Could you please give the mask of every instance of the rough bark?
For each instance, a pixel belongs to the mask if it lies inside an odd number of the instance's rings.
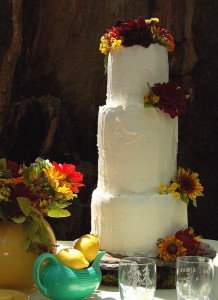
[[[1,62],[0,69],[0,137],[4,130],[5,122],[9,107],[11,99],[11,94],[13,78],[16,64],[18,58],[20,54],[22,42],[22,0],[13,0],[12,3],[12,9],[13,31],[11,41],[9,46]]]

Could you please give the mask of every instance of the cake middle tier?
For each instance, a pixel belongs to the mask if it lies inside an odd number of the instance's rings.
[[[115,195],[119,195],[131,193],[157,193],[161,182],[169,184],[171,179],[175,176],[177,164],[178,130],[178,118],[172,119],[168,115],[153,107],[147,108],[140,104],[126,106],[110,107],[106,105],[100,108],[98,122],[98,148],[99,152],[98,171],[98,187],[103,191]]]

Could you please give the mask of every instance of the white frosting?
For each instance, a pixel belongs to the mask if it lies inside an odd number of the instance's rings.
[[[146,108],[142,105],[128,105],[127,107],[119,106],[115,108],[106,106],[101,107],[99,111],[98,130],[99,166],[98,175],[98,187],[104,191],[117,195],[121,195],[124,193],[157,193],[161,181],[168,183],[175,174],[176,170],[176,162],[178,139],[178,118],[172,119],[166,114],[155,108]]]
[[[168,82],[169,71],[167,49],[157,44],[151,44],[148,49],[141,46],[125,47],[121,47],[111,52],[108,58],[108,66],[107,97],[106,104],[109,106],[125,105],[143,103],[143,97],[149,90],[147,83],[149,83],[151,87],[156,83]]]
[[[110,253],[125,255],[142,254],[151,256],[155,256],[157,253],[157,248],[156,243],[159,238],[163,238],[167,235],[171,235],[181,228],[187,227],[187,215],[186,211],[187,205],[183,202],[179,200],[175,200],[171,195],[164,195],[154,194],[149,196],[136,194],[117,196],[110,195],[103,192],[98,188],[93,192],[92,209],[92,231],[98,234],[100,241],[100,248],[105,249]]]
[[[99,235],[101,248],[109,252],[126,255],[141,254],[154,255],[157,251],[156,240],[187,226],[187,205],[180,200],[176,200],[170,195],[158,195],[160,181],[169,184],[176,172],[176,163],[178,140],[178,118],[171,119],[169,115],[155,108],[144,108],[143,101],[143,95],[148,92],[147,81],[152,87],[154,83],[168,82],[168,60],[166,48],[153,43],[148,49],[140,46],[122,47],[109,53],[108,70],[107,100],[105,106],[100,107],[98,122],[98,148],[99,152],[98,175],[98,188],[93,192],[91,208],[92,227],[91,231]]]

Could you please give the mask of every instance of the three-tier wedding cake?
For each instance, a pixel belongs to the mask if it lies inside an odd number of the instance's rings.
[[[99,235],[100,247],[110,253],[123,255],[144,254],[151,256],[157,254],[156,242],[160,238],[187,226],[187,205],[180,200],[176,200],[171,194],[159,194],[159,187],[161,182],[169,183],[176,173],[177,169],[178,123],[178,116],[168,114],[155,105],[144,105],[144,96],[151,92],[150,87],[157,83],[161,84],[169,82],[168,50],[173,47],[173,41],[170,34],[159,26],[156,19],[146,20],[140,18],[136,20],[120,21],[102,37],[101,50],[108,60],[107,71],[107,96],[106,105],[99,108],[98,125],[98,149],[99,153],[98,172],[98,184],[92,195],[91,212],[91,231]]]

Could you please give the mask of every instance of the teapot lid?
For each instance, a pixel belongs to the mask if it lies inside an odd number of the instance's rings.
[[[29,299],[28,295],[20,291],[4,289],[0,289],[0,300],[27,300]]]

